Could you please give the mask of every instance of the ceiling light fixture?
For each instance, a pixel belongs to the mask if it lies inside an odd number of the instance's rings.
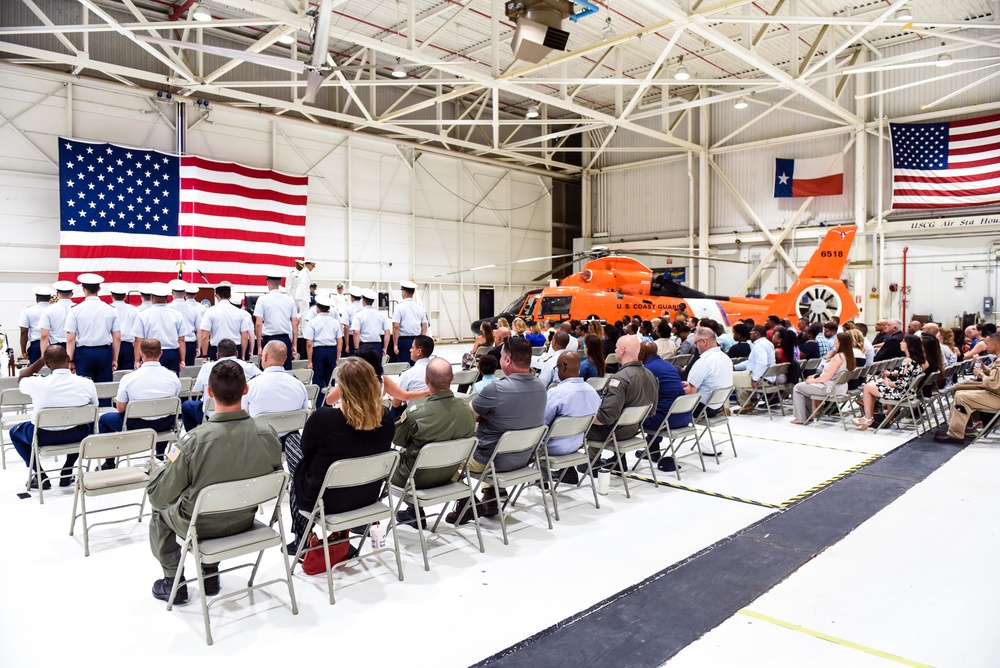
[[[948,53],[942,53],[938,55],[936,65],[942,68],[948,67],[952,65],[952,56]],[[945,44],[942,40],[941,46],[944,48]]]
[[[914,18],[913,12],[908,8],[905,7],[898,10],[895,15],[895,19],[898,21],[912,21]]]
[[[533,119],[537,118],[541,115],[537,106],[531,103],[525,113],[525,119]]]
[[[687,69],[683,65],[683,56],[680,56],[678,63],[678,67],[674,74],[674,78],[677,80],[684,81],[689,80],[691,76]]]
[[[605,25],[602,29],[603,40],[606,41],[615,37],[616,34],[611,24],[611,18],[607,17]]]
[[[391,73],[394,78],[404,78],[408,76],[408,72],[406,70],[402,65],[399,58],[397,56],[396,60],[396,64]]]
[[[204,5],[195,2],[190,9],[189,17],[194,20],[204,22],[213,20],[211,13]]]
[[[740,96],[734,104],[734,108],[738,110],[746,109],[749,105],[749,104],[745,96]]]
[[[295,43],[296,39],[294,33],[290,33],[281,35],[277,40],[279,44],[290,45]]]

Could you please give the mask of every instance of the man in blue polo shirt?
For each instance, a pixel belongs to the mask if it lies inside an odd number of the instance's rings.
[[[655,342],[644,342],[640,345],[639,362],[657,378],[659,386],[657,402],[655,410],[642,424],[650,443],[649,452],[654,462],[660,460],[659,438],[652,442],[653,436],[661,425],[674,401],[685,394],[679,371],[673,364],[659,357]],[[687,426],[692,421],[690,412],[671,416],[668,425],[673,429]],[[663,470],[673,470],[672,458],[666,457],[671,461],[660,464]],[[636,453],[641,459],[645,457],[645,452]]]

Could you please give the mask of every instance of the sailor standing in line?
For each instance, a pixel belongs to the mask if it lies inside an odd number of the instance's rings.
[[[417,286],[414,282],[404,281],[401,286],[403,300],[395,310],[393,317],[392,335],[393,339],[393,349],[396,361],[411,364],[410,351],[414,338],[419,335],[426,335],[429,322],[426,310],[414,301],[414,294]]]
[[[186,301],[187,282],[181,279],[174,279],[168,283],[172,293],[172,301],[167,305],[181,315],[184,326],[184,334],[185,344],[182,350],[182,357],[186,366],[194,365],[197,349],[197,330],[199,323],[196,312]]]
[[[151,297],[149,290],[150,289],[148,285],[141,285],[137,288],[139,293],[141,302],[139,306],[136,307],[139,312],[145,311],[152,306]]]
[[[60,280],[53,284],[53,288],[57,291],[58,300],[43,311],[39,324],[40,330],[40,350],[42,354],[49,345],[65,345],[66,339],[65,321],[69,311],[74,305],[71,297],[76,286],[72,281]]]
[[[32,291],[36,299],[36,303],[24,309],[21,314],[19,322],[21,351],[28,356],[31,365],[41,357],[41,330],[40,323],[44,310],[50,306],[51,297],[55,295],[55,291],[47,286],[35,286]]]
[[[305,325],[305,338],[309,363],[308,367],[314,370],[313,382],[323,389],[328,385],[334,369],[337,365],[343,348],[343,327],[336,315],[332,312],[333,298],[326,295],[317,295],[316,313]],[[322,405],[322,396],[316,400],[318,405]]]
[[[200,321],[198,331],[201,356],[206,356],[212,361],[217,360],[217,347],[221,340],[228,339],[238,344],[238,353],[241,360],[249,345],[250,332],[252,328],[248,318],[248,314],[230,300],[232,296],[232,286],[227,282],[216,286],[215,291],[218,303],[206,310]]]
[[[361,287],[351,286],[349,290],[350,303],[348,304],[343,322],[345,330],[344,332],[348,347],[348,354],[352,355],[356,353],[356,348],[355,341],[350,329],[356,315],[363,307],[362,297],[363,293]]]
[[[125,301],[129,288],[124,284],[117,283],[106,286],[112,295],[112,306],[117,312],[119,320],[121,336],[121,343],[117,360],[117,370],[131,370],[135,369],[134,328],[135,322],[139,314],[138,308],[129,304]]]
[[[195,315],[194,321],[197,334],[197,328],[208,307],[197,300],[198,286],[189,282],[185,291],[185,301],[188,306]],[[201,349],[196,349],[197,353]]]
[[[88,377],[95,382],[111,382],[116,369],[120,345],[120,324],[117,311],[98,297],[103,277],[95,274],[87,273],[78,276],[85,295],[85,300],[68,311],[66,323],[66,333],[67,337],[66,350],[76,375]],[[102,404],[106,402],[110,407],[110,400],[103,400]]]
[[[374,290],[368,289],[363,292],[363,308],[357,312],[351,323],[351,329],[357,350],[374,349],[380,357],[384,355],[390,340],[390,331],[391,325],[388,318],[373,306],[378,297]]]
[[[273,340],[280,340],[286,347],[286,358],[284,364],[284,368],[289,371],[292,367],[293,354],[297,357],[297,352],[293,350],[292,341],[297,339],[299,320],[295,306],[295,302],[288,296],[280,292],[280,277],[270,276],[267,279],[268,294],[263,295],[257,300],[254,312],[256,335],[259,350],[263,350],[264,345]]]
[[[295,301],[301,279],[301,275],[303,268],[303,264],[304,260],[299,259],[295,259],[295,268],[289,272],[285,286],[287,295]]]
[[[311,305],[298,312],[299,321],[298,336],[296,343],[296,348],[299,360],[303,360],[307,359],[308,355],[306,335],[305,331],[310,320],[316,316],[318,312],[316,305]]]
[[[166,301],[171,291],[167,284],[155,283],[149,286],[152,297],[152,306],[140,313],[136,321],[134,333],[134,347],[139,348],[144,338],[154,338],[160,341],[162,351],[159,364],[177,374],[185,367],[181,354],[185,345],[184,335],[185,327],[182,317],[177,311],[168,307]]]
[[[248,338],[246,348],[241,358],[245,361],[249,361],[251,356],[255,354],[259,355],[260,351],[256,347],[256,342],[254,320],[253,316],[247,306],[246,295],[234,292],[229,300],[232,305],[236,306],[239,310],[244,323],[245,329],[240,331],[246,331]]]

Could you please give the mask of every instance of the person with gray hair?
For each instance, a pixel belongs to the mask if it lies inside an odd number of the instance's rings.
[[[722,351],[718,344],[715,332],[708,328],[698,326],[693,335],[694,343],[700,354],[699,359],[694,362],[689,372],[687,381],[682,383],[686,394],[700,394],[701,400],[693,415],[698,415],[704,412],[710,417],[717,415],[724,409],[724,402],[708,404],[709,399],[716,390],[733,386],[733,366],[731,361]]]
[[[886,324],[884,332],[887,336],[874,358],[876,362],[905,356],[900,347],[904,337],[903,324],[901,320],[897,318],[889,320]]]

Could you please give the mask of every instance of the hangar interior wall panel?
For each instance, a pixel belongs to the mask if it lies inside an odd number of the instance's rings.
[[[522,293],[532,277],[551,266],[547,262],[517,265],[479,273],[430,278],[457,269],[550,254],[551,242],[551,181],[543,177],[432,154],[418,154],[414,164],[412,150],[384,142],[348,135],[306,122],[213,105],[207,117],[192,103],[188,108],[187,153],[310,176],[305,252],[319,263],[314,275],[321,289],[332,289],[340,279],[391,292],[397,300],[399,280],[417,279],[422,285],[418,294],[431,313],[433,333],[445,339],[470,337],[469,322],[478,317],[478,286],[494,287],[498,308]],[[175,151],[174,105],[148,97],[149,91],[114,91],[83,81],[72,86],[72,109],[67,110],[69,88],[61,82],[45,75],[2,73],[0,77],[0,116],[16,119],[0,128],[0,195],[4,208],[0,221],[5,260],[0,271],[0,329],[16,340],[18,312],[30,302],[31,285],[54,282],[58,267],[59,231],[57,137],[62,136]]]

